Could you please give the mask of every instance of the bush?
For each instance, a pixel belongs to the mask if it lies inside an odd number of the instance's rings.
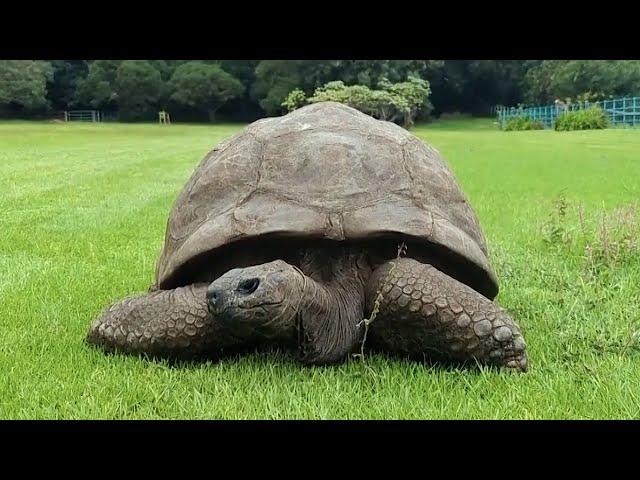
[[[544,129],[544,125],[541,121],[534,120],[529,117],[523,116],[515,117],[509,119],[504,123],[503,130],[507,131],[526,130],[540,130]]]
[[[555,130],[560,131],[578,130],[599,129],[607,128],[608,124],[608,119],[604,111],[599,107],[593,107],[583,110],[569,111],[564,113],[557,118],[555,125]]]
[[[304,92],[300,89],[296,89],[291,91],[282,103],[281,105],[286,108],[289,113],[299,108],[305,104],[306,100],[306,96]]]
[[[378,83],[378,89],[372,89],[365,85],[346,85],[341,81],[333,81],[315,89],[313,95],[307,99],[301,89],[292,90],[280,105],[290,112],[306,104],[329,101],[346,104],[378,119],[398,123],[407,129],[412,126],[418,113],[421,111],[428,114],[433,108],[428,99],[431,92],[428,81],[410,75],[406,81],[397,83],[392,83],[383,77]]]

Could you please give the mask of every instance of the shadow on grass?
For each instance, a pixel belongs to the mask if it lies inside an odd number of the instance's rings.
[[[260,346],[255,345],[239,347],[223,352],[204,352],[197,354],[170,355],[164,354],[154,354],[125,351],[113,348],[105,348],[85,343],[86,347],[110,357],[121,357],[136,358],[156,365],[178,370],[198,368],[206,365],[225,363],[227,367],[231,364],[247,361],[276,366],[289,367],[312,372],[333,371],[354,368],[361,368],[375,374],[377,368],[391,364],[405,364],[424,367],[426,371],[439,372],[453,372],[462,370],[477,373],[488,372],[522,374],[514,369],[481,363],[475,360],[454,360],[442,357],[424,355],[420,358],[404,355],[378,351],[369,353],[364,361],[354,355],[341,362],[330,364],[303,364],[297,360],[294,349],[289,349],[272,345]]]

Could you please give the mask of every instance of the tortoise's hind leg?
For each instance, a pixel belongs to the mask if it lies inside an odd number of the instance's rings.
[[[173,358],[191,358],[206,354],[221,354],[225,349],[238,346],[241,342],[220,325],[207,309],[206,294],[208,284],[202,283],[169,290],[157,290],[146,294],[124,299],[105,309],[92,325],[87,336],[87,342],[101,347],[107,351],[117,351]]]
[[[378,292],[382,294],[379,311],[370,328],[370,338],[373,346],[387,351],[413,356],[421,356],[462,361],[471,360],[500,365],[523,371],[527,371],[528,365],[525,342],[517,324],[503,309],[474,290],[431,266],[409,258],[401,258],[386,263],[375,270],[368,284],[366,293],[367,311],[372,312]]]

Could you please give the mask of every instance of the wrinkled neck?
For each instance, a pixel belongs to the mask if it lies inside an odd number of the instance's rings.
[[[303,287],[301,306],[297,323],[298,337],[301,359],[307,363],[329,363],[341,360],[357,346],[362,336],[363,328],[360,323],[364,317],[365,286],[370,270],[359,252],[342,250],[335,252],[312,251],[302,263],[304,277],[300,280],[306,283]]]

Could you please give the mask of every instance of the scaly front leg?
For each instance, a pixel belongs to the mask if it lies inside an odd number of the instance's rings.
[[[526,372],[528,365],[525,342],[517,324],[504,310],[474,290],[431,266],[409,258],[402,258],[388,262],[375,270],[367,286],[366,293],[367,312],[372,312],[378,291],[382,293],[380,309],[370,328],[370,338],[372,346],[391,352],[412,356],[421,356],[462,361],[473,360],[505,366]]]
[[[206,353],[222,354],[226,349],[240,345],[242,341],[234,336],[217,321],[207,310],[206,291],[208,283],[190,285],[170,290],[157,290],[144,295],[127,298],[108,307],[93,323],[87,336],[87,342],[101,347],[107,351],[116,351],[174,358],[192,358]]]

